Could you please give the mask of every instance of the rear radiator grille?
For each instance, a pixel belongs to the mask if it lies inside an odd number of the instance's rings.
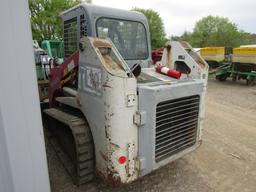
[[[155,161],[158,162],[171,156],[181,151],[194,145],[196,141],[197,133],[197,128],[199,111],[200,97],[197,95],[191,96],[162,102],[157,105],[156,112],[156,126],[155,149]]]

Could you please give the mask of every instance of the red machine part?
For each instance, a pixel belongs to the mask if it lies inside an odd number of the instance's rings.
[[[154,64],[158,61],[160,61],[162,57],[163,51],[164,48],[160,48],[152,50],[152,54],[151,52],[152,56],[152,59]]]
[[[168,75],[168,76],[173,77],[177,79],[179,79],[181,75],[181,72],[177,71],[167,67],[163,66],[157,66],[156,69],[157,72]]]
[[[54,98],[58,92],[60,92],[63,86],[64,85],[70,81],[72,80],[72,76],[76,71],[78,67],[79,63],[79,51],[77,51],[71,55],[61,64],[51,69],[51,71],[49,75],[50,82],[49,83],[49,91],[48,89],[49,95],[49,105],[52,106],[54,105]]]

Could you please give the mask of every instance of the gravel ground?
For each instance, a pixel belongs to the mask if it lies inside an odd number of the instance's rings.
[[[102,191],[150,191],[197,192],[217,191],[224,192],[230,191],[239,192],[256,192],[256,118],[255,114],[256,110],[256,86],[252,87],[247,87],[243,81],[235,83],[230,81],[222,82],[218,82],[213,79],[209,81],[206,106],[206,117],[204,127],[203,143],[201,147],[194,152],[185,156],[182,158],[128,185],[116,188],[112,188],[100,180],[96,180],[80,187],[73,186],[71,179],[59,161],[54,151],[46,140],[49,171],[52,192],[78,192],[87,191],[91,192]]]

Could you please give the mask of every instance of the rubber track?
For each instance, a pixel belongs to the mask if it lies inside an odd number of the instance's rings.
[[[76,150],[76,161],[74,166],[67,154],[63,151],[61,147],[57,141],[56,138],[52,137],[51,142],[61,161],[68,172],[70,174],[76,185],[80,185],[87,182],[91,181],[94,177],[94,149],[92,137],[89,128],[88,124],[83,118],[75,116],[55,108],[48,109],[43,110],[47,115],[56,120],[69,126],[74,138]]]

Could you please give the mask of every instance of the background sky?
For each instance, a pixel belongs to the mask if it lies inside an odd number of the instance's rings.
[[[238,25],[239,29],[243,29],[244,31],[252,33],[256,33],[256,0],[92,0],[93,4],[98,5],[129,10],[135,7],[140,8],[148,9],[152,9],[158,12],[163,20],[165,27],[165,31],[167,36],[176,35],[181,35],[185,31],[192,31],[195,24],[198,20],[205,16],[211,15],[228,17],[230,20]]]

